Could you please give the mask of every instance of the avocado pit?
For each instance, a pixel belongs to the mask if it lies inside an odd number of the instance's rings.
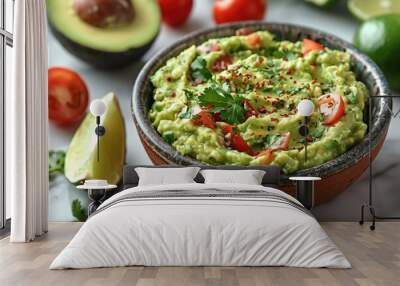
[[[96,27],[103,28],[122,26],[129,24],[133,20],[134,16],[134,9],[132,3],[132,1],[128,0],[74,0],[73,5],[73,9],[80,19],[88,24]]]

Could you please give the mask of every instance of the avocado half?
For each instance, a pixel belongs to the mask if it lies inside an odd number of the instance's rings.
[[[114,68],[128,65],[133,61],[142,57],[151,46],[160,31],[161,17],[158,5],[155,0],[131,0],[135,11],[135,16],[132,22],[124,26],[108,28],[99,28],[88,24],[81,20],[72,8],[73,0],[47,0],[47,7],[48,19],[50,28],[54,35],[63,46],[67,50],[74,55],[92,65],[101,68]]]

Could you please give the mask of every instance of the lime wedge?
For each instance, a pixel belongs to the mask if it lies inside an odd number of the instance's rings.
[[[381,15],[387,14],[400,13],[400,0],[348,0],[348,8],[353,15],[357,18],[363,21]]]
[[[305,2],[312,4],[319,7],[330,7],[334,5],[335,3],[336,5],[337,0],[305,0]]]
[[[88,113],[74,135],[67,151],[65,161],[65,175],[68,180],[73,183],[79,183],[87,179],[102,179],[107,180],[109,184],[117,184],[120,180],[122,176],[122,171],[125,158],[125,129],[123,117],[120,108],[117,97],[114,93],[110,93],[101,98],[107,107],[105,114],[101,118],[101,123],[105,128],[106,132],[100,139],[100,160],[97,162],[97,135],[95,134],[96,120],[92,114]]]

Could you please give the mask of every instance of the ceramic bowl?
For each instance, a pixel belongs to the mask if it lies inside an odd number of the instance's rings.
[[[197,45],[209,39],[234,35],[236,30],[244,27],[248,27],[254,30],[267,30],[274,34],[278,40],[298,41],[306,37],[317,41],[332,49],[345,50],[351,55],[352,68],[360,81],[364,82],[369,91],[369,96],[386,96],[390,94],[387,82],[382,73],[375,63],[347,42],[335,36],[318,30],[291,24],[256,22],[242,22],[242,23],[223,25],[192,33],[156,54],[142,69],[135,83],[132,99],[132,111],[135,124],[138,132],[146,151],[154,164],[204,165],[205,164],[190,157],[179,154],[172,146],[165,142],[152,126],[148,118],[148,112],[153,102],[153,87],[150,81],[150,77],[171,58],[192,45]],[[383,97],[375,100],[371,114],[366,110],[364,121],[368,122],[368,116],[372,116],[372,125],[368,129],[368,133],[362,141],[343,154],[321,165],[296,172],[290,176],[319,176],[324,179],[317,183],[315,196],[317,204],[327,201],[344,190],[363,173],[368,166],[369,140],[371,138],[373,158],[377,155],[385,139],[390,122],[391,116],[387,106],[391,107],[392,99]],[[294,187],[289,181],[283,180],[282,189],[290,193],[294,193]]]

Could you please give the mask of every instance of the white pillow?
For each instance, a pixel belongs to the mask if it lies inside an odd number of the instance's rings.
[[[261,185],[265,172],[266,171],[258,170],[226,170],[208,169],[200,171],[205,180],[205,184],[214,183],[231,183],[240,184]]]
[[[194,179],[201,168],[197,167],[193,167],[171,168],[154,168],[138,167],[134,169],[138,175],[139,179],[138,185],[141,186],[154,185],[177,184],[191,183],[195,183]]]

